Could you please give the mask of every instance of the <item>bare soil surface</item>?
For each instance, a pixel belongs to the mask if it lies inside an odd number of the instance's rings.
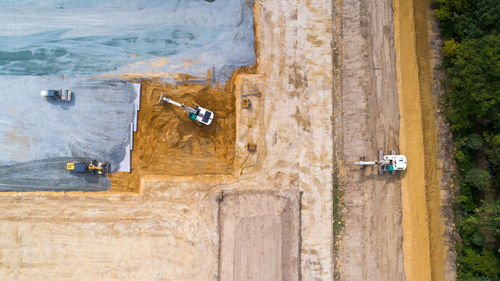
[[[393,18],[392,1],[347,0],[335,2],[333,12],[331,0],[293,1],[255,1],[254,12],[257,63],[253,69],[236,73],[228,88],[214,88],[210,85],[179,85],[175,87],[155,81],[143,83],[142,103],[132,159],[132,173],[111,175],[112,187],[109,192],[96,193],[62,192],[0,193],[0,279],[5,280],[279,280],[333,280],[335,271],[345,280],[425,280],[408,276],[430,276],[429,237],[419,236],[437,228],[425,227],[426,212],[436,211],[426,205],[423,154],[428,157],[433,148],[424,150],[421,112],[411,102],[418,104],[418,71],[406,73],[415,83],[406,84],[396,81],[396,57]],[[409,154],[409,167],[414,174],[386,175],[378,176],[375,168],[360,169],[352,164],[361,157],[376,159],[378,149],[398,151],[401,144],[403,154]],[[155,104],[162,92],[190,105],[195,102],[215,112],[214,126],[207,128],[196,127],[179,109]],[[338,252],[338,264],[334,268],[333,204],[333,188],[336,175],[340,178],[345,200],[343,241]],[[403,224],[405,228],[405,240],[424,237],[424,244],[418,244],[403,256]],[[415,225],[402,222],[402,209],[420,214]],[[260,93],[251,97],[251,108],[241,108],[242,99],[248,93]],[[405,71],[415,71],[417,62],[400,62]],[[401,181],[406,181],[402,191],[416,191],[414,199],[401,193]],[[423,275],[415,275],[420,261],[424,262]],[[256,151],[247,151],[247,143],[256,143]],[[417,135],[416,149],[410,146],[413,134]],[[399,121],[401,105],[414,110],[406,110]],[[399,89],[411,90],[398,98]]]
[[[430,57],[433,78],[432,91],[434,104],[436,109],[433,114],[436,123],[438,148],[437,163],[441,176],[440,186],[441,194],[441,216],[444,226],[444,249],[446,257],[444,272],[444,279],[449,281],[456,280],[456,253],[455,249],[456,231],[454,223],[454,206],[458,185],[455,185],[454,176],[457,172],[454,156],[456,150],[453,144],[452,136],[441,106],[444,96],[444,88],[442,83],[445,79],[445,73],[442,67],[442,51],[443,42],[440,31],[438,21],[434,16],[430,7],[428,7],[429,23],[429,28],[428,32],[430,47]]]
[[[299,232],[300,259],[287,262],[295,258],[295,254],[281,253],[282,273],[274,276],[276,280],[292,280],[297,276],[302,280],[332,280],[332,187],[333,183],[332,124],[332,94],[331,1],[256,1],[254,9],[257,62],[254,73],[238,73],[229,99],[203,85],[174,89],[162,84],[159,90],[145,88],[143,106],[139,112],[139,122],[146,122],[150,132],[137,131],[131,166],[144,167],[144,172],[120,179],[111,177],[112,187],[109,192],[95,193],[0,193],[0,227],[2,234],[0,238],[0,279],[34,280],[219,280],[219,262],[227,260],[223,251],[219,253],[218,199],[221,193],[235,192],[252,194],[265,191],[271,197],[254,199],[248,194],[249,209],[247,213],[264,214],[264,203],[276,204],[279,211],[281,191],[303,192],[299,203],[290,204],[290,211],[276,212],[270,217],[244,220],[238,229],[227,232],[243,237],[235,249],[249,260],[240,259],[236,267],[240,278],[252,276],[263,257],[279,257],[279,249],[289,250],[297,231],[287,225],[288,217],[300,217]],[[183,102],[211,106],[216,113],[214,122],[224,121],[225,107],[235,107],[235,126],[232,134],[230,124],[214,123],[218,136],[202,132],[175,109],[153,105],[164,89]],[[194,160],[194,155],[201,156],[200,162],[223,166],[223,172],[206,167],[198,173],[195,163],[178,162],[173,156]],[[193,131],[193,154],[181,150],[182,137],[190,135],[186,129]],[[261,97],[251,96],[252,108],[241,109],[242,95],[258,91]],[[156,140],[161,153],[150,161],[135,150],[143,148],[144,156],[150,155]],[[167,133],[171,136],[180,134],[177,145],[169,139],[162,140],[160,136]],[[256,142],[257,150],[251,153],[247,150],[248,142]],[[204,146],[195,149],[202,138],[211,140]],[[269,270],[280,268],[278,264],[264,263]],[[246,232],[249,228],[255,229],[255,237]],[[262,248],[269,249],[267,253],[259,254]],[[214,97],[216,104],[204,99]],[[229,110],[226,121],[233,118]],[[149,103],[150,112],[144,114]],[[260,232],[256,226],[265,227]],[[248,246],[244,240],[253,241]]]
[[[372,160],[377,159],[377,150],[381,149],[388,155],[392,149],[398,152],[399,122],[399,115],[396,76],[396,67],[392,19],[392,1],[347,0],[337,7],[342,18],[341,30],[336,32],[343,37],[335,40],[339,59],[339,78],[342,87],[336,91],[335,116],[335,137],[338,141],[336,147],[342,159],[340,170],[341,185],[344,191],[344,223],[343,242],[338,261],[341,278],[345,280],[404,280],[402,243],[400,175],[377,175],[377,168],[367,167],[362,169],[352,164],[363,156]]]
[[[400,97],[401,123],[401,133],[400,142],[402,150],[406,151],[407,158],[412,160],[411,165],[402,181],[403,217],[402,221],[404,233],[403,249],[405,254],[405,269],[407,280],[438,280],[453,279],[454,266],[446,268],[447,258],[449,263],[450,258],[445,245],[450,245],[450,240],[446,241],[444,220],[449,226],[449,220],[442,218],[443,210],[446,217],[446,210],[450,208],[450,188],[446,183],[447,176],[443,177],[443,161],[450,157],[437,157],[443,154],[439,150],[438,143],[438,132],[437,128],[440,123],[437,114],[436,100],[432,93],[433,81],[433,75],[432,68],[434,63],[429,48],[429,39],[430,21],[428,17],[429,8],[425,2],[414,0],[399,0],[394,2],[394,15],[397,57],[398,85]],[[451,228],[445,229],[449,233]]]
[[[297,192],[289,192],[280,195],[268,193],[225,195],[219,207],[220,211],[219,219],[220,227],[220,245],[219,280],[224,281],[232,280],[237,281],[249,280],[262,281],[288,281],[299,280],[299,249],[300,235],[299,230],[300,198]]]
[[[130,195],[125,194],[101,196],[81,193],[67,194],[59,192],[49,193],[27,193],[11,195],[2,194],[0,201],[2,212],[0,219],[1,236],[0,241],[0,280],[180,280],[184,281],[199,280],[216,280],[217,272],[217,201],[205,199],[205,193],[184,188],[181,193],[176,191],[172,184],[164,184],[161,192]]]
[[[155,80],[142,82],[141,107],[138,117],[138,130],[134,135],[134,148],[131,155],[131,173],[120,172],[110,175],[112,191],[125,190],[138,191],[140,177],[149,175],[170,176],[228,175],[234,171],[235,144],[235,100],[234,95],[229,89],[233,82],[228,82],[227,86],[215,88],[208,84],[187,84],[173,85]],[[180,108],[168,103],[159,104],[159,97],[164,94],[173,100],[191,107],[198,105],[211,110],[214,114],[214,120],[210,126],[199,125],[188,118],[186,112]]]

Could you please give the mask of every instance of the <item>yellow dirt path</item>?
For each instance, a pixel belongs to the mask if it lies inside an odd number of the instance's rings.
[[[437,141],[431,85],[432,85],[432,75],[427,34],[428,28],[427,3],[421,3],[417,0],[394,0],[394,10],[395,44],[397,54],[397,69],[399,100],[401,118],[400,123],[400,149],[408,158],[408,169],[402,179],[403,227],[404,237],[403,241],[404,265],[407,280],[444,280],[445,247],[443,240],[443,226],[440,210],[440,188],[438,180],[441,176],[438,170],[437,151]]]

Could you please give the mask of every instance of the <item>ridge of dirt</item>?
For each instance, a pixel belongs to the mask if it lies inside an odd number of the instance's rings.
[[[453,144],[452,135],[442,109],[442,104],[444,97],[444,88],[442,83],[445,79],[445,73],[442,67],[442,50],[443,42],[440,31],[438,21],[432,12],[432,6],[428,7],[429,25],[428,33],[430,46],[433,78],[433,101],[436,108],[434,115],[437,131],[438,153],[438,171],[440,171],[441,207],[441,216],[444,226],[444,239],[446,258],[444,276],[445,280],[449,281],[456,280],[456,252],[455,248],[456,232],[454,221],[454,205],[458,186],[452,177],[457,173],[454,156],[456,152],[456,148]]]
[[[399,100],[401,112],[400,142],[402,151],[406,151],[408,162],[408,168],[402,181],[403,223],[404,239],[403,243],[405,268],[407,280],[444,280],[446,254],[443,237],[444,227],[441,216],[441,174],[438,161],[438,145],[435,118],[436,111],[432,93],[432,62],[429,51],[429,43],[427,35],[429,25],[427,3],[416,0],[399,0],[394,2],[395,21],[395,32],[397,55],[398,87],[400,96]]]

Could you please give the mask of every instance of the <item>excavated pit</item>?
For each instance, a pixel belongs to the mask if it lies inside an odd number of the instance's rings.
[[[232,88],[233,81],[228,81],[226,86],[214,86],[210,84],[197,84],[181,83],[174,85],[157,80],[141,81],[142,90],[141,97],[141,109],[138,114],[138,129],[134,136],[134,148],[131,154],[131,173],[125,173],[121,172],[109,175],[111,182],[111,191],[137,191],[140,187],[140,176],[196,176],[229,175],[234,172],[235,144],[236,127],[235,100]],[[167,103],[159,104],[159,98],[164,93],[173,100],[191,107],[198,105],[213,111],[215,117],[211,125],[199,125],[187,118],[186,113],[180,108]]]

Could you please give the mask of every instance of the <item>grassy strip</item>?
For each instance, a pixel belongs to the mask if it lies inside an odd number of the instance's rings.
[[[333,202],[333,242],[334,240],[333,249],[335,258],[339,252],[342,241],[342,233],[344,226],[343,211],[345,206],[344,203],[344,192],[339,183],[339,179],[335,179],[334,185],[332,190]],[[339,265],[336,261],[335,265],[334,276],[334,281],[341,281],[341,275]]]

